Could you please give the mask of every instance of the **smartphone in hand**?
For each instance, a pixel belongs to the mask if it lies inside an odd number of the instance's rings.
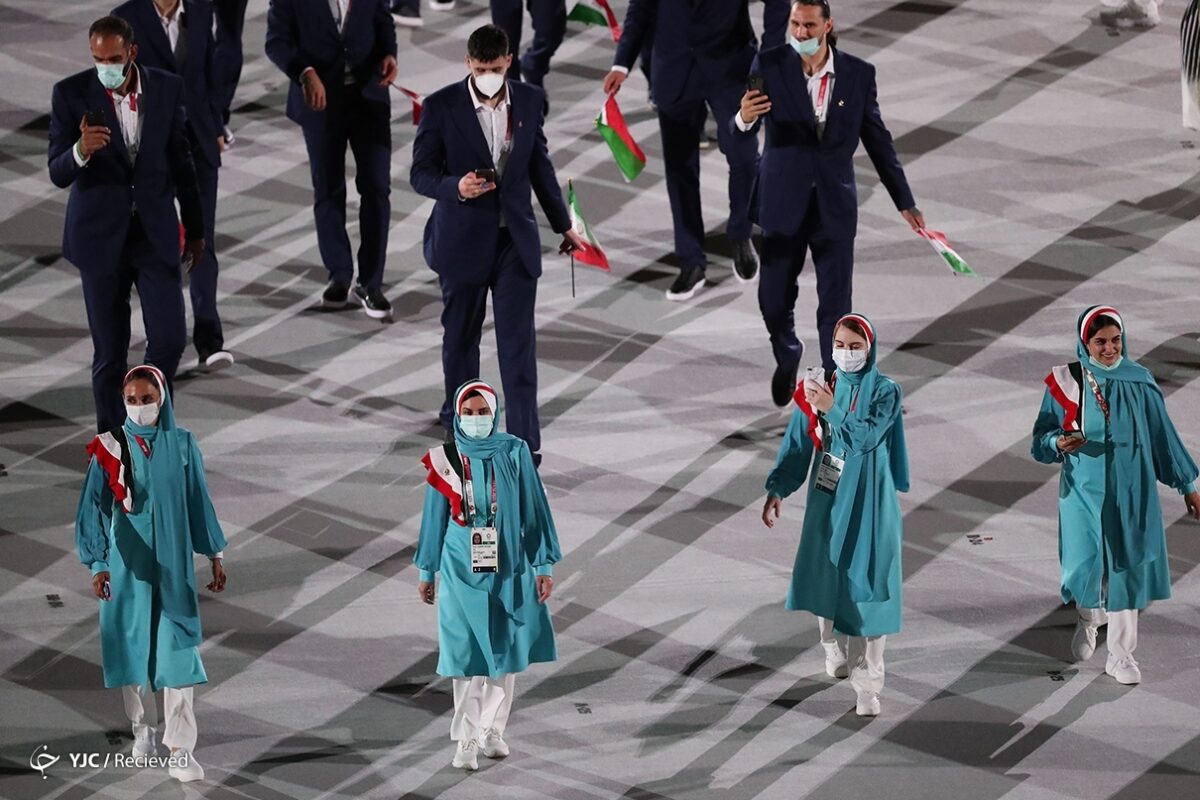
[[[111,600],[111,586],[110,581],[106,580],[102,586],[102,595],[104,600]]]
[[[102,127],[107,126],[103,112],[94,110],[85,112],[85,122],[88,127]]]
[[[818,366],[807,368],[804,379],[806,383],[810,383],[816,386],[824,385],[825,381],[825,372],[823,367]]]
[[[753,74],[749,76],[748,83],[748,91],[754,91],[763,92],[764,88],[764,77],[760,74]]]
[[[496,172],[494,168],[482,168],[480,169],[475,169],[474,174],[478,177],[488,182],[494,184],[496,181]]]

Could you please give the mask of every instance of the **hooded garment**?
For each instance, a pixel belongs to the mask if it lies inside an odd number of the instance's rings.
[[[482,381],[469,381],[455,393],[454,441],[431,449],[422,459],[428,474],[420,536],[414,561],[424,581],[433,581],[433,573],[442,573],[437,595],[439,630],[439,674],[450,677],[488,676],[493,678],[524,670],[530,663],[557,660],[553,630],[547,606],[537,601],[535,576],[552,574],[552,565],[562,557],[546,495],[525,441],[500,431],[500,409],[496,390]],[[490,526],[497,527],[498,569],[496,573],[473,573],[470,544],[472,528]],[[460,427],[463,400],[474,391],[483,396],[492,412],[492,430],[486,438],[469,438]],[[477,517],[469,520],[469,504],[463,496],[469,474]],[[493,487],[497,512],[491,513]]]
[[[111,600],[99,600],[103,668],[106,687],[149,684],[153,690],[184,687],[207,681],[198,649],[202,639],[193,552],[212,557],[224,549],[226,542],[208,493],[200,451],[191,432],[176,426],[171,399],[162,373],[153,366],[139,366],[125,376],[142,373],[156,383],[162,398],[158,420],[154,426],[140,426],[127,419],[121,429],[98,435],[86,448],[91,457],[77,513],[76,540],[80,560],[95,573],[110,572]]]
[[[834,407],[825,415],[808,405],[802,383],[793,397],[797,404],[765,488],[770,496],[787,498],[810,479],[801,538],[786,604],[788,610],[805,610],[832,620],[837,632],[857,636],[880,636],[900,631],[902,603],[902,518],[896,492],[909,490],[907,455],[901,412],[901,387],[876,369],[877,340],[875,330],[866,317],[851,313],[838,322],[855,321],[868,332],[868,358],[862,370],[851,374],[837,369],[834,379]],[[836,491],[831,494],[815,486],[822,456],[827,452],[846,461]]]
[[[1062,599],[1084,608],[1103,608],[1114,611],[1145,608],[1150,601],[1170,597],[1170,576],[1161,508],[1156,482],[1163,483],[1185,494],[1193,490],[1198,471],[1167,414],[1163,394],[1148,370],[1128,356],[1129,340],[1119,313],[1110,306],[1092,306],[1079,316],[1074,333],[1078,362],[1053,368],[1045,380],[1046,390],[1032,434],[1032,456],[1041,463],[1062,465],[1059,496],[1059,543]],[[1122,359],[1111,370],[1091,360],[1086,347],[1087,328],[1098,315],[1113,317],[1122,333]],[[1075,454],[1065,455],[1058,450],[1057,440],[1063,431],[1082,431],[1088,443]],[[1107,418],[1087,376],[1093,377],[1108,408]]]

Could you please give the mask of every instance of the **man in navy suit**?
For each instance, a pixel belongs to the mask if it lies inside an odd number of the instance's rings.
[[[99,430],[103,432],[123,424],[126,415],[121,391],[130,337],[130,289],[136,284],[147,335],[145,362],[160,368],[170,384],[187,340],[182,284],[179,222],[174,203],[178,199],[186,235],[183,259],[188,268],[199,261],[205,249],[203,213],[185,126],[183,82],[178,76],[136,64],[138,49],[128,22],[116,17],[104,17],[91,25],[89,39],[95,67],[68,77],[53,86],[47,167],[53,184],[70,190],[64,227],[63,256],[79,269],[93,346],[92,381]]]
[[[549,70],[550,60],[561,44],[565,35],[567,19],[566,0],[490,0],[489,5],[493,23],[505,30],[514,58],[508,73],[509,80],[521,80],[539,87],[544,87],[544,78]],[[526,6],[530,14],[534,35],[532,43],[523,55],[517,57],[522,37],[523,17]]]
[[[215,40],[213,59],[217,75],[216,88],[219,94],[222,127],[226,146],[233,145],[234,138],[230,125],[232,105],[243,67],[244,53],[242,40],[248,0],[212,0],[214,15],[216,21]]]
[[[757,46],[748,8],[749,0],[631,0],[612,68],[603,84],[606,94],[616,94],[641,50],[648,44],[652,53],[651,79],[652,97],[659,116],[666,182],[674,226],[675,252],[682,272],[667,291],[668,300],[688,300],[704,287],[707,262],[700,192],[699,154],[708,105],[717,121],[729,120],[736,111]],[[744,284],[754,280],[759,262],[751,243],[750,205],[758,161],[758,145],[756,137],[738,137],[719,124],[717,141],[729,167],[728,189],[730,210],[726,234],[733,248],[735,277]],[[768,45],[782,42],[789,0],[764,0],[764,42]]]
[[[874,66],[835,48],[836,36],[827,0],[794,0],[789,19],[787,44],[761,52],[751,70],[752,80],[761,75],[762,91],[750,89],[742,99],[740,110],[728,124],[729,130],[746,139],[754,138],[760,119],[765,120],[766,135],[758,182],[758,222],[763,231],[759,305],[769,334],[777,367],[772,380],[772,397],[777,406],[785,406],[793,394],[804,347],[795,334],[794,309],[806,251],[812,251],[818,296],[817,325],[822,362],[827,373],[833,371],[832,336],[837,320],[851,311],[854,241],[857,228],[857,198],[853,159],[860,140],[896,207],[914,230],[924,228],[924,219],[916,205],[878,106]]]
[[[140,45],[138,59],[139,65],[176,73],[183,79],[188,133],[203,206],[206,252],[190,274],[189,290],[194,318],[192,339],[201,369],[217,369],[233,363],[233,356],[225,350],[221,323],[217,307],[218,264],[215,253],[215,223],[219,170],[224,143],[221,105],[217,96],[213,54],[213,7],[203,0],[129,0],[114,10],[113,14],[129,22]]]
[[[307,146],[314,192],[314,212],[320,253],[330,278],[321,300],[326,308],[340,308],[359,301],[368,316],[381,320],[391,316],[391,305],[381,291],[390,219],[390,175],[391,141],[389,87],[397,76],[395,29],[387,0],[271,0],[267,20],[266,55],[291,79],[286,115],[301,126]],[[355,156],[357,186],[361,201],[357,284],[350,299],[354,262],[346,226],[346,194],[345,163],[347,144]]]
[[[506,34],[496,25],[485,25],[469,37],[467,63],[471,76],[427,96],[414,144],[410,180],[414,190],[437,201],[424,232],[424,253],[427,263],[439,275],[444,304],[442,353],[446,398],[440,414],[443,426],[450,432],[453,422],[452,395],[465,381],[479,376],[479,348],[489,289],[492,296],[500,369],[507,403],[507,431],[525,440],[539,461],[540,437],[537,403],[537,373],[534,316],[537,282],[541,272],[541,244],[530,195],[535,193],[554,231],[564,236],[559,252],[569,252],[583,243],[573,231],[549,154],[543,127],[543,90],[504,78],[512,59]]]

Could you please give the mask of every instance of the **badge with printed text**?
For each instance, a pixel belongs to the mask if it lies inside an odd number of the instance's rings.
[[[483,527],[481,528],[473,528],[471,532],[471,554],[472,572],[477,573],[493,573],[498,571],[498,561],[497,530],[493,527]]]
[[[815,481],[817,488],[831,494],[835,492],[843,471],[845,461],[825,451],[821,453],[821,458]]]

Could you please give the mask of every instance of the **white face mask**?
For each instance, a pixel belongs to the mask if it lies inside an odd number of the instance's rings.
[[[459,425],[463,433],[470,438],[479,439],[486,438],[491,435],[494,426],[492,414],[486,415],[474,415],[460,416],[459,421]]]
[[[473,75],[473,80],[476,88],[482,95],[489,99],[495,97],[503,88],[505,79],[503,75],[493,72],[488,72],[481,75]]]
[[[867,350],[833,349],[833,359],[838,368],[847,373],[855,373],[861,371],[865,366],[867,359]]]
[[[135,405],[125,404],[128,418],[137,425],[148,427],[156,424],[159,417],[159,406],[155,404]]]

